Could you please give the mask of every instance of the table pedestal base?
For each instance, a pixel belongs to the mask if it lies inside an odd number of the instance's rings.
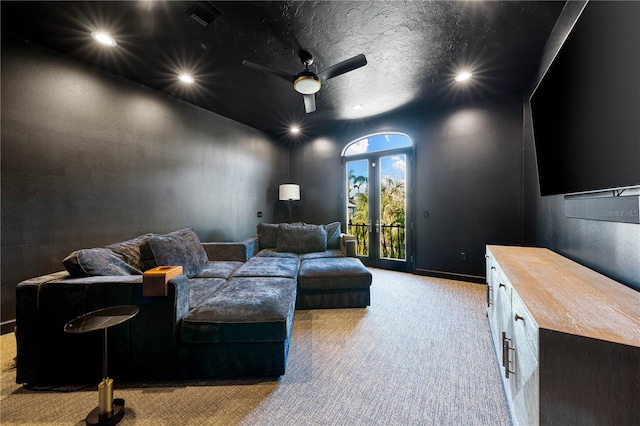
[[[125,401],[121,398],[113,398],[113,380],[107,377],[107,357],[108,353],[107,346],[108,342],[107,335],[107,328],[120,324],[130,319],[139,312],[139,308],[131,305],[123,305],[100,309],[84,314],[68,322],[64,328],[65,332],[72,333],[85,333],[103,329],[103,380],[98,386],[99,406],[90,412],[86,418],[86,425],[114,426],[124,417],[125,411]]]
[[[125,413],[125,403],[124,399],[120,398],[113,398],[113,410],[109,413],[100,416],[100,407],[97,407],[90,412],[86,419],[86,424],[89,425],[112,426],[117,424],[123,417]]]

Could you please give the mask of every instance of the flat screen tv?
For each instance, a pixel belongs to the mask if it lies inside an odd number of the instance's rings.
[[[539,181],[541,195],[569,194],[635,186],[640,184],[640,2],[599,2],[590,1],[586,5],[560,49],[530,98]]]

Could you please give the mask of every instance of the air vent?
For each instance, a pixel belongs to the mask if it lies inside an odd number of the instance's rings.
[[[186,14],[201,25],[206,27],[217,18],[222,15],[222,11],[221,11],[212,4],[212,2],[206,1],[199,1],[201,2],[196,2],[187,10]]]

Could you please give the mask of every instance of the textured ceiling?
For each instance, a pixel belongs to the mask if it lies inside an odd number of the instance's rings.
[[[106,70],[264,131],[278,138],[285,135],[290,125],[297,124],[308,134],[323,132],[339,121],[370,117],[393,111],[408,111],[508,93],[524,93],[537,69],[542,48],[565,2],[429,1],[362,1],[210,2],[223,13],[205,28],[186,13],[194,2],[145,0],[122,2],[2,2],[2,32],[33,41]],[[305,115],[302,97],[285,80],[241,66],[244,59],[295,74],[305,69],[298,58],[300,49],[308,50],[315,58],[311,69],[316,72],[361,53],[366,55],[369,65],[325,82],[316,97],[317,112]],[[95,30],[110,31],[119,44],[114,49],[97,45],[88,34]],[[458,69],[471,69],[474,78],[465,84],[455,84],[453,78]],[[177,81],[176,74],[188,70],[197,78],[194,85],[186,86]],[[356,111],[351,107],[359,103],[364,107]]]

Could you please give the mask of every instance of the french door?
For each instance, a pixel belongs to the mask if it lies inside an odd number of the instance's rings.
[[[410,178],[411,150],[404,149],[349,157],[344,163],[346,183],[346,214],[347,232],[357,237],[357,254],[365,265],[387,269],[411,271],[410,234],[411,225],[409,191]]]

